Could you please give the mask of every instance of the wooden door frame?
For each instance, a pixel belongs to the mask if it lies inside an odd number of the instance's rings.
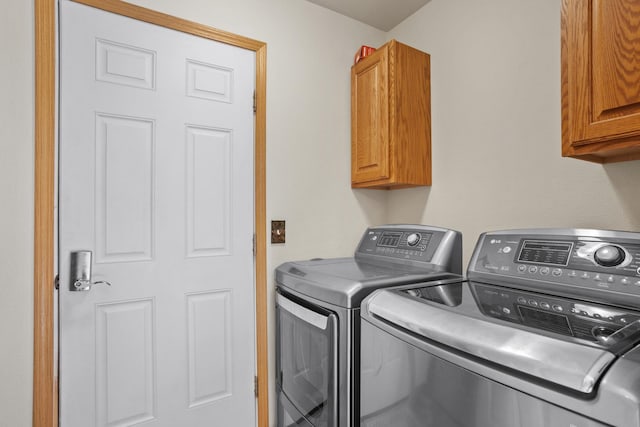
[[[33,427],[55,427],[58,423],[58,401],[56,373],[54,367],[54,284],[55,228],[54,219],[56,167],[56,134],[57,130],[56,99],[57,56],[56,47],[56,0],[34,0],[35,29],[35,172],[34,207],[35,211],[34,232],[34,353],[33,376]],[[255,263],[256,335],[256,366],[258,379],[257,390],[257,426],[268,427],[267,303],[266,282],[266,44],[261,42],[117,0],[72,0],[79,3],[135,19],[253,51],[256,56],[256,112],[255,116],[254,171],[256,251]]]

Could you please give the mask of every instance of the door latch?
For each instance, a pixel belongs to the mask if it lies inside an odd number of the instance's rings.
[[[73,251],[70,255],[70,270],[69,291],[89,291],[93,285],[104,284],[111,286],[110,282],[102,281],[92,282],[92,251],[83,250],[81,251]]]

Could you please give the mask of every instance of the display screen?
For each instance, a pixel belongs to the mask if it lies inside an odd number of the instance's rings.
[[[400,240],[403,234],[402,232],[384,232],[378,241],[378,246],[391,247],[397,247]]]
[[[518,258],[518,262],[536,263],[567,266],[571,252],[573,247],[573,243],[567,242],[545,241],[541,241],[525,240],[521,248]]]

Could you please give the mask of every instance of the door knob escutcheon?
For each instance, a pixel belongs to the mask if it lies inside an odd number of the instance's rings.
[[[92,252],[87,250],[83,250],[79,251],[74,251],[70,253],[70,276],[69,291],[89,291],[92,285],[103,284],[111,286],[110,282],[104,281],[92,282]]]

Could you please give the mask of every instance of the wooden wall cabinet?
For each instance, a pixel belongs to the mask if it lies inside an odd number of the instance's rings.
[[[351,69],[351,152],[352,188],[398,188],[431,185],[431,126],[430,103],[430,56],[425,53],[392,40],[355,65]]]
[[[603,163],[640,159],[640,0],[562,0],[561,27],[561,81],[562,103],[562,155]]]

